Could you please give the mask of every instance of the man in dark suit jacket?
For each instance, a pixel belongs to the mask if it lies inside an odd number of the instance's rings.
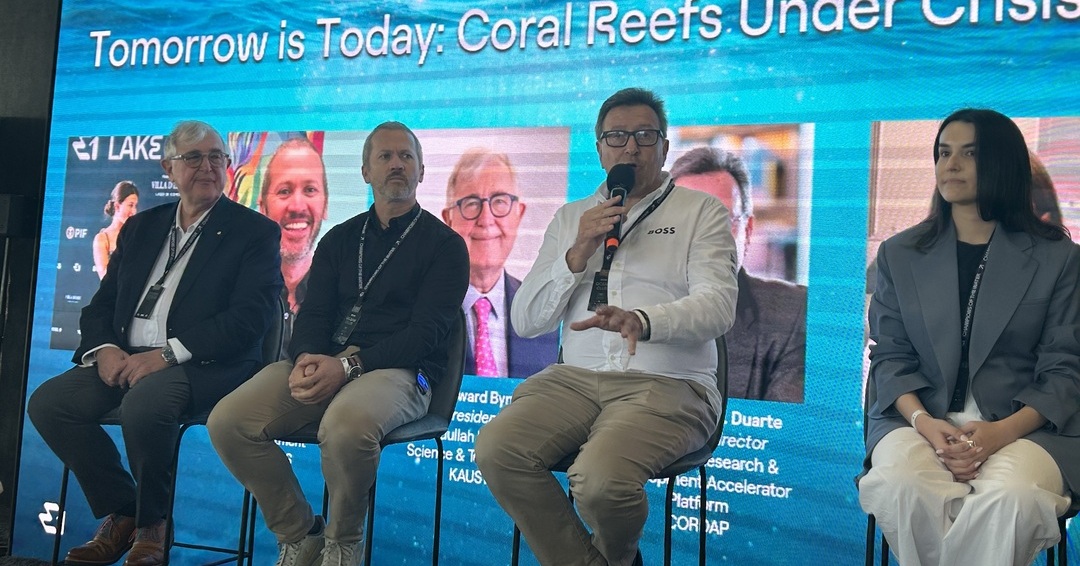
[[[738,398],[802,403],[804,398],[806,301],[807,287],[783,281],[754,277],[740,267],[738,278],[739,290],[735,323],[726,336],[728,352],[728,396]],[[753,212],[748,173],[744,164],[736,155],[709,147],[700,147],[690,151],[675,161],[670,173],[678,184],[717,196],[732,212],[732,229],[735,236],[739,265],[742,266],[747,244],[753,228]]]
[[[167,140],[162,166],[179,193],[180,202],[157,207],[132,217],[123,227],[105,277],[80,319],[81,342],[72,360],[79,365],[39,386],[29,401],[28,414],[45,441],[76,476],[96,517],[107,517],[92,541],[69,550],[66,564],[93,565],[113,563],[130,549],[125,566],[148,566],[164,563],[165,518],[169,503],[173,452],[182,417],[207,412],[218,400],[261,368],[262,339],[272,322],[281,288],[278,226],[261,215],[222,197],[229,160],[222,137],[205,122],[179,122]],[[100,417],[118,407],[131,474],[122,467],[116,445],[98,423]]]
[[[503,267],[513,247],[526,205],[520,199],[515,173],[507,155],[481,148],[467,150],[459,159],[447,181],[447,205],[442,214],[443,220],[465,240],[470,255],[470,286],[463,303],[468,322],[468,338],[464,373],[487,377],[529,377],[557,360],[558,349],[558,331],[531,338],[523,338],[514,331],[509,321],[510,307],[521,281],[509,275]]]

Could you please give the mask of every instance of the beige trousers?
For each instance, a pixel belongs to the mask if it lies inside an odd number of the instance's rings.
[[[872,454],[872,468],[859,484],[860,503],[864,511],[873,515],[902,566],[953,566],[1030,565],[1037,554],[1059,541],[1057,519],[1069,506],[1061,473],[1052,457],[1036,443],[1021,438],[988,458],[980,468],[980,477],[965,483],[953,480],[952,475],[938,459],[932,445],[913,428],[905,427],[890,432],[877,445]]]
[[[710,405],[704,387],[689,381],[638,373],[595,372],[557,363],[525,380],[514,392],[513,401],[480,431],[476,443],[477,463],[494,497],[515,522],[543,566],[628,566],[633,562],[649,510],[644,485],[652,475],[686,453],[701,448],[716,427],[717,413]],[[581,450],[568,472],[568,481],[581,518],[549,468],[570,453]]]
[[[330,400],[320,404],[307,405],[293,399],[288,389],[288,376],[294,366],[291,361],[281,361],[268,366],[219,402],[210,416],[207,425],[213,445],[229,470],[254,496],[262,509],[267,526],[281,542],[296,542],[303,538],[313,525],[314,515],[286,456],[273,440],[292,434],[310,423],[319,423],[318,435],[322,469],[329,495],[331,519],[325,531],[327,539],[348,543],[362,540],[370,488],[374,480],[381,452],[380,442],[387,433],[426,414],[431,394],[421,394],[416,385],[416,372],[402,369],[374,370],[347,384]]]

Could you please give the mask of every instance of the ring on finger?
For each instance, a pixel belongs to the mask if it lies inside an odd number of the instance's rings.
[[[976,446],[974,440],[969,439],[965,441],[970,448],[975,448]]]

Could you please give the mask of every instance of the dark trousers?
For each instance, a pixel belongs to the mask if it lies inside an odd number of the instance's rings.
[[[174,449],[178,437],[180,418],[189,412],[191,401],[190,385],[182,366],[173,366],[147,376],[130,389],[109,387],[99,378],[96,367],[76,367],[43,383],[33,394],[28,403],[29,417],[49,447],[75,475],[95,516],[100,518],[135,504],[137,526],[148,527],[165,516],[169,502]],[[101,416],[120,406],[121,427],[131,472],[124,470],[116,445],[98,422]]]

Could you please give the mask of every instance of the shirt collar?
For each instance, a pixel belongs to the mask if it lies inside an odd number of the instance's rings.
[[[505,283],[506,273],[504,269],[499,278],[490,291],[486,293],[482,293],[471,284],[469,285],[466,296],[463,303],[466,309],[471,309],[473,304],[482,297],[487,297],[492,306],[492,313],[495,313],[496,318],[500,318],[505,304]]]
[[[221,197],[219,197],[210,208],[209,208],[201,215],[185,230],[181,228],[182,225],[180,209],[180,204],[178,201],[174,217],[174,221],[173,228],[179,230],[183,234],[188,234],[194,231],[194,230],[211,211],[215,208]]]
[[[417,203],[406,213],[388,220],[388,228],[384,229],[382,227],[375,209],[374,204],[369,208],[369,215],[377,221],[370,223],[369,229],[374,229],[377,233],[384,234],[398,234],[404,231],[408,224],[412,222],[414,215],[419,214],[420,205]]]

